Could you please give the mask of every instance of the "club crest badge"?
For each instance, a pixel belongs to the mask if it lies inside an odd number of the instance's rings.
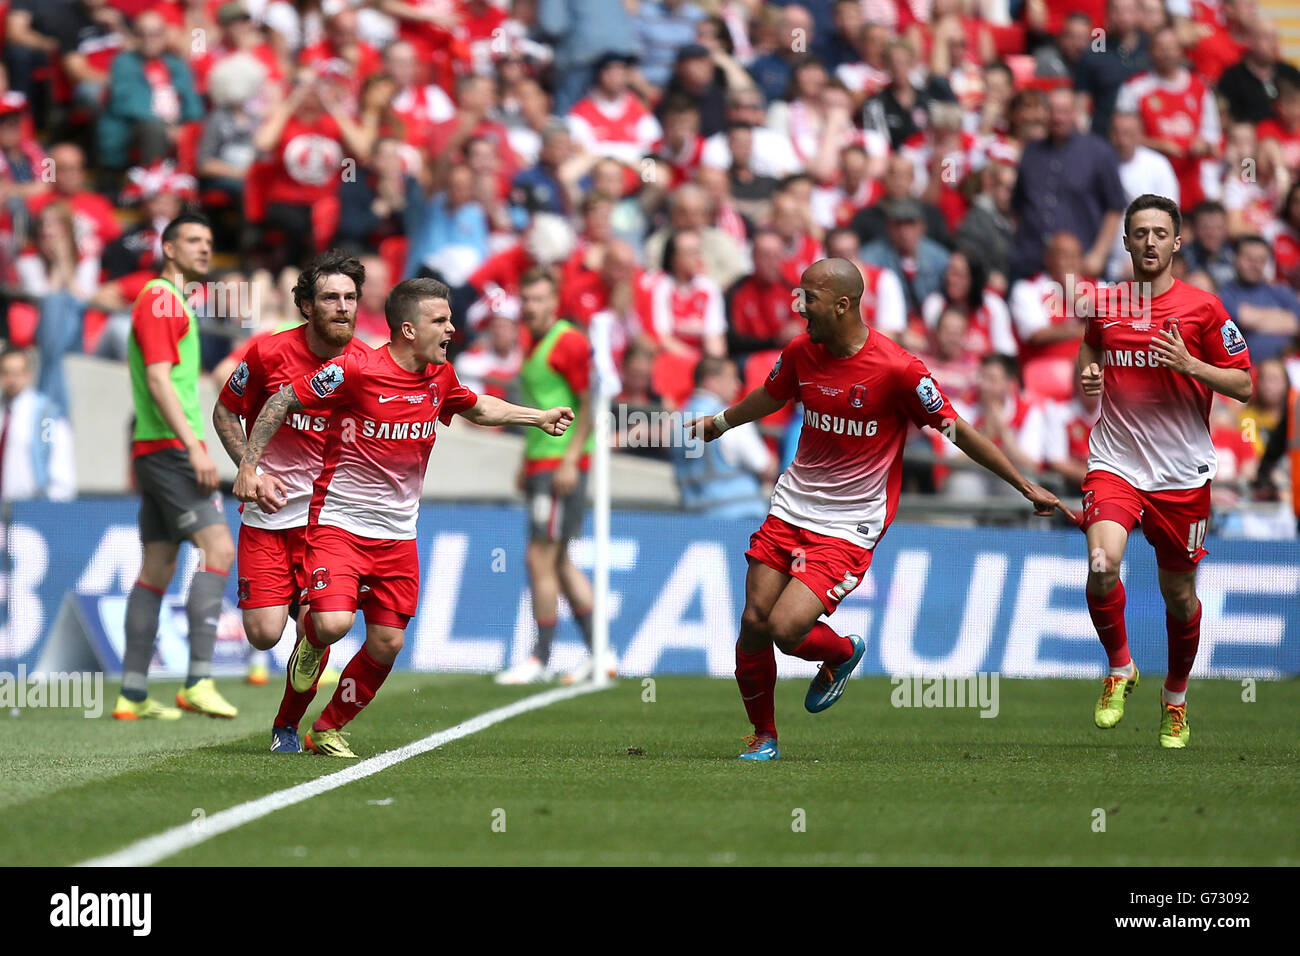
[[[231,392],[237,396],[243,396],[245,392],[249,376],[249,368],[246,361],[240,363],[231,376],[228,384]]]

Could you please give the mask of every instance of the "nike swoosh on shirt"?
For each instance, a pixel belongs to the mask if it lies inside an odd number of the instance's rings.
[[[378,401],[381,404],[383,404],[397,399],[403,397],[399,395],[395,395],[393,396],[379,396]]]
[[[1121,319],[1116,321],[1109,322],[1101,324],[1103,329],[1108,328],[1114,325],[1122,324]]]

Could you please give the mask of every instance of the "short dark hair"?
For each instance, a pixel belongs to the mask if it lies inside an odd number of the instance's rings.
[[[384,307],[385,315],[390,331],[396,334],[405,322],[415,322],[422,302],[429,299],[441,299],[450,302],[450,288],[439,280],[426,277],[405,280],[397,284],[387,296]]]
[[[1263,246],[1269,253],[1271,258],[1272,250],[1270,243],[1263,237],[1257,234],[1249,234],[1237,237],[1233,242],[1233,249],[1234,253],[1240,252],[1245,246],[1256,244]]]
[[[1125,212],[1124,221],[1124,235],[1128,236],[1132,217],[1138,212],[1150,209],[1154,209],[1165,212],[1170,218],[1173,225],[1174,236],[1181,235],[1182,216],[1178,204],[1170,198],[1147,193],[1139,196],[1130,203]]]
[[[187,224],[196,224],[211,230],[212,228],[210,220],[204,214],[191,212],[181,214],[167,224],[162,233],[160,241],[164,243],[177,241],[181,227]]]
[[[550,270],[540,266],[534,266],[525,271],[520,279],[519,289],[542,282],[550,284],[553,292],[558,294],[558,283]]]
[[[698,389],[706,379],[724,371],[732,362],[729,358],[723,357],[706,355],[700,359],[694,370],[693,378],[694,384]]]
[[[365,269],[359,259],[340,249],[333,248],[317,255],[305,270],[301,272],[293,289],[294,302],[300,313],[304,304],[313,301],[320,280],[330,275],[341,274],[351,279],[354,283],[358,296],[360,296],[365,278]]]
[[[1203,216],[1209,214],[1217,214],[1226,215],[1227,211],[1223,204],[1214,200],[1204,200],[1194,207],[1191,213],[1190,218],[1193,223],[1197,221]]]
[[[980,367],[996,365],[1002,368],[1010,380],[1017,381],[1019,369],[1016,357],[998,352],[992,352],[984,355],[980,362]]]

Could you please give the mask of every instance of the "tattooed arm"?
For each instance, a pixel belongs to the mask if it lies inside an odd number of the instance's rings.
[[[245,449],[245,438],[243,426],[240,417],[218,400],[213,408],[212,422],[215,432],[233,463],[238,466],[242,459]]]
[[[249,432],[240,463],[238,475],[234,487],[234,493],[240,500],[249,501],[264,498],[264,480],[270,476],[259,474],[257,467],[267,446],[290,413],[302,410],[303,406],[297,397],[292,385],[285,385],[279,392],[266,402]]]

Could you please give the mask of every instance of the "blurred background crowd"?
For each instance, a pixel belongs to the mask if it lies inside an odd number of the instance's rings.
[[[1023,467],[1068,492],[1078,488],[1097,407],[1074,392],[1073,362],[1084,325],[1070,290],[1126,278],[1120,219],[1129,199],[1150,191],[1178,199],[1186,215],[1176,274],[1217,294],[1248,339],[1258,382],[1250,406],[1217,399],[1212,424],[1219,457],[1218,505],[1286,494],[1285,411],[1300,380],[1300,72],[1282,56],[1277,20],[1253,0],[339,0],[3,0],[3,72],[0,76],[0,334],[9,346],[0,359],[0,497],[70,496],[66,426],[51,437],[69,404],[62,357],[74,352],[124,360],[131,302],[158,267],[160,227],[188,205],[214,219],[219,267],[194,301],[203,321],[203,365],[220,381],[235,367],[249,339],[296,322],[290,290],[304,261],[332,245],[356,252],[368,270],[357,333],[372,345],[387,340],[382,300],[399,279],[432,274],[453,287],[459,375],[474,389],[510,397],[529,341],[519,321],[519,276],[535,265],[555,270],[563,314],[587,330],[621,409],[614,442],[634,453],[667,457],[653,412],[686,408],[704,394],[727,403],[764,378],[780,348],[805,327],[791,306],[802,269],[827,254],[855,260],[865,276],[864,322],[922,356],[958,409]],[[908,448],[905,489],[965,501],[1002,493],[939,438],[916,435]],[[762,424],[733,464],[769,482],[793,453],[801,415],[796,407]]]

